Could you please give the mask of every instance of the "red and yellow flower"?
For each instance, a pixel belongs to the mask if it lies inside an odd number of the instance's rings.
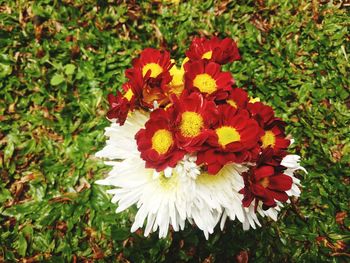
[[[251,203],[255,200],[255,206],[257,206],[259,201],[262,201],[264,210],[276,206],[276,200],[282,202],[286,202],[289,198],[286,192],[291,189],[293,182],[292,178],[290,176],[283,174],[283,170],[281,170],[279,166],[273,166],[266,163],[270,163],[270,158],[272,158],[272,149],[268,149],[261,154],[256,166],[251,167],[249,171],[242,174],[245,184],[244,188],[240,190],[240,193],[244,195],[242,202],[244,207],[249,207]]]
[[[229,38],[221,39],[214,37],[210,39],[195,37],[186,53],[186,55],[190,60],[195,61],[205,59],[215,62],[219,64],[225,64],[229,62],[232,62],[241,58],[238,50],[237,45],[233,40]]]
[[[169,71],[172,65],[169,52],[165,51],[162,52],[156,49],[150,48],[146,48],[141,52],[140,57],[134,60],[133,65],[134,68],[140,68],[142,72],[142,76],[145,78],[149,77],[155,79],[162,77],[165,75],[169,75]]]
[[[133,109],[135,105],[135,97],[130,85],[130,83],[125,83],[122,88],[124,92],[122,93],[118,91],[116,96],[115,97],[112,93],[108,95],[108,100],[110,108],[108,112],[107,113],[107,118],[113,120],[111,119],[116,119],[116,123],[117,122],[121,125],[123,125],[127,117],[129,110],[133,110]]]
[[[217,100],[221,100],[226,98],[234,83],[231,73],[227,72],[222,72],[219,64],[213,62],[209,62],[202,60],[193,62],[189,62],[184,65],[185,69],[185,88],[191,91],[197,91],[205,95],[206,98],[214,98]]]
[[[194,92],[190,94],[184,93],[180,98],[174,97],[173,100],[173,106],[169,110],[173,110],[174,121],[176,133],[175,134],[178,147],[187,151],[188,152],[194,152],[200,149],[208,136],[208,129],[215,118],[216,110],[215,102],[206,100],[199,92]]]
[[[168,167],[174,167],[178,161],[182,159],[185,153],[183,150],[179,149],[176,145],[175,136],[172,127],[170,112],[166,110],[162,109],[158,109],[153,111],[150,115],[150,119],[145,123],[145,128],[140,130],[135,136],[137,142],[138,150],[140,151],[142,160],[145,160],[147,168],[153,168],[159,172],[163,170]]]
[[[247,108],[251,114],[254,119],[259,123],[260,127],[264,128],[265,127],[269,125],[278,118],[275,118],[273,109],[269,106],[264,104],[261,102],[256,102],[254,103],[249,103]]]
[[[147,48],[141,52],[140,57],[133,61],[133,68],[126,70],[125,74],[132,86],[135,94],[139,95],[140,106],[149,108],[153,108],[154,101],[157,101],[158,105],[165,106],[169,102],[168,93],[168,85],[172,79],[169,71],[172,66],[170,59],[170,54],[166,51],[162,52],[158,50],[150,48]]]
[[[240,163],[247,162],[251,162],[255,161],[260,151],[260,148],[258,143],[262,133],[263,132],[255,120],[251,119],[247,110],[232,110],[232,107],[228,105],[221,105],[217,108],[219,113],[215,124],[210,132],[207,142],[207,147],[200,151],[197,158],[197,163],[206,165],[209,173],[215,174],[226,164],[230,162]]]
[[[249,103],[247,108],[250,112],[252,116],[259,124],[259,125],[264,131],[260,139],[260,142],[262,150],[269,148],[273,149],[273,154],[270,160],[270,165],[276,165],[280,163],[282,159],[287,153],[287,149],[290,144],[290,140],[286,138],[285,130],[286,123],[280,119],[275,117],[274,112],[272,108],[260,102],[256,102],[254,103]]]
[[[249,97],[247,92],[240,88],[235,88],[231,90],[230,90],[227,99],[226,97],[225,103],[226,103],[235,109],[246,109],[249,101]]]
[[[282,127],[278,125],[274,125],[273,127],[269,129],[264,131],[264,134],[261,138],[262,148],[264,149],[268,149],[266,148],[270,147],[276,152],[278,152],[286,150],[290,144],[290,140],[285,138],[287,137],[286,136],[284,132],[284,127]]]

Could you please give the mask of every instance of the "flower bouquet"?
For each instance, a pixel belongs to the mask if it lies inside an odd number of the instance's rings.
[[[108,99],[110,107],[106,117],[112,122],[105,133],[108,138],[106,146],[95,155],[110,160],[105,163],[112,166],[109,176],[96,183],[116,187],[106,192],[113,194],[112,203],[118,203],[117,214],[135,204],[138,208],[131,231],[135,231],[145,225],[144,236],[159,229],[159,237],[166,237],[170,224],[175,232],[184,229],[186,220],[195,225],[203,231],[206,238],[214,231],[215,226],[219,223],[222,230],[227,219],[241,221],[244,229],[255,228],[260,225],[257,215],[270,217],[275,221],[284,202],[289,202],[290,196],[300,196],[300,181],[293,175],[296,170],[306,170],[299,165],[299,155],[288,155],[288,148],[292,141],[285,134],[285,123],[275,116],[273,109],[255,98],[250,97],[246,91],[237,87],[230,72],[224,72],[221,65],[241,59],[236,43],[230,38],[221,39],[214,37],[210,39],[202,38],[194,38],[180,67],[176,66],[175,61],[171,60],[169,52],[146,48],[132,63],[132,68],[126,70],[125,75],[128,80],[116,94],[109,94]]]

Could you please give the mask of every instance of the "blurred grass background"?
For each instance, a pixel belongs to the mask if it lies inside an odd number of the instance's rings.
[[[0,262],[248,262],[304,262],[349,262],[350,221],[349,216],[350,153],[349,45],[350,5],[340,1],[280,1],[276,0],[242,1],[76,1],[68,0],[12,1],[0,0],[0,244]],[[135,210],[115,215],[116,206],[110,203],[104,187],[94,185],[94,181],[105,176],[109,169],[93,156],[104,144],[104,128],[110,124],[105,118],[107,108],[106,95],[119,88],[125,80],[124,70],[129,67],[132,59],[145,47],[167,48],[174,58],[181,60],[193,36],[214,36],[231,37],[237,41],[243,59],[228,67],[239,85],[275,108],[278,115],[289,124],[288,131],[297,140],[291,151],[300,155],[309,174],[299,174],[304,186],[300,200],[295,200],[280,213],[279,221],[262,220],[264,226],[256,230],[242,231],[240,223],[228,223],[222,233],[218,228],[207,242],[202,233],[189,224],[183,232],[169,234],[167,238],[159,240],[156,233],[147,238],[142,236],[142,231],[133,234],[129,233]]]

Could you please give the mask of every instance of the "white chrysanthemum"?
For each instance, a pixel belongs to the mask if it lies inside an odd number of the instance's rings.
[[[188,217],[192,219],[195,223],[204,233],[207,239],[210,232],[213,233],[214,228],[222,217],[221,223],[223,226],[228,216],[232,221],[237,217],[242,223],[244,220],[244,215],[241,201],[243,196],[237,192],[244,186],[243,177],[239,174],[246,168],[241,165],[231,164],[223,167],[216,175],[212,175],[205,173],[200,174],[195,182],[195,195],[188,212]]]
[[[186,217],[187,206],[190,195],[188,193],[192,190],[191,181],[175,173],[168,178],[161,174],[157,177],[154,176],[153,169],[147,169],[143,160],[139,158],[131,158],[117,163],[113,163],[113,168],[106,179],[96,182],[105,185],[112,185],[119,188],[108,190],[107,192],[114,195],[111,202],[118,203],[117,213],[123,211],[136,203],[138,210],[136,214],[134,223],[131,230],[133,232],[142,227],[147,220],[144,235],[146,236],[151,232],[156,231],[159,227],[159,237],[166,237],[170,223],[175,231],[184,228]]]

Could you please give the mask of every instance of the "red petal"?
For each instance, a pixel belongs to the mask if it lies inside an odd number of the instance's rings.
[[[275,172],[273,167],[269,166],[263,166],[255,170],[254,177],[255,181],[257,182],[261,180],[261,179],[265,177],[272,176],[274,173]]]
[[[269,184],[268,188],[273,190],[286,191],[290,190],[293,182],[291,177],[286,175],[280,174],[281,175],[271,176],[269,179]]]

